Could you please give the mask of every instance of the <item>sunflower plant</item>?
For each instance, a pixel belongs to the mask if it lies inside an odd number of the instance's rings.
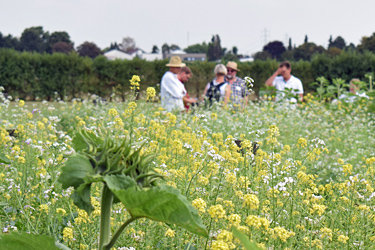
[[[76,205],[90,214],[93,209],[90,200],[90,187],[95,181],[103,184],[101,199],[101,211],[100,226],[99,249],[111,249],[127,225],[140,218],[147,218],[157,221],[175,224],[201,236],[207,236],[206,230],[196,210],[180,192],[172,187],[159,183],[163,178],[153,170],[153,162],[154,155],[141,154],[142,144],[131,143],[130,138],[116,139],[107,132],[97,132],[81,129],[73,140],[73,144],[76,151],[68,160],[62,170],[59,181],[65,188],[74,187],[72,197]],[[110,232],[111,209],[114,202],[122,202],[130,216],[111,238]]]

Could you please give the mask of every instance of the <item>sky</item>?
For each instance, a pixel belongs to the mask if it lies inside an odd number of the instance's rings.
[[[338,36],[343,37],[347,43],[359,44],[363,36],[371,36],[375,31],[374,15],[375,11],[375,1],[365,0],[350,1],[344,0],[316,0],[312,1],[294,0],[285,0],[281,1],[271,0],[234,0],[230,1],[214,0],[192,0],[188,1],[168,0],[108,0],[104,1],[94,0],[11,0],[1,0],[0,9],[0,31],[4,36],[9,34],[19,38],[25,28],[36,26],[42,26],[45,32],[66,31],[76,47],[86,41],[93,42],[103,49],[115,42],[120,43],[124,37],[130,37],[134,39],[137,46],[147,52],[151,52],[152,46],[156,45],[160,48],[164,43],[179,45],[182,49],[197,43],[209,42],[213,35],[219,34],[222,47],[229,49],[236,45],[240,54],[251,55],[261,50],[267,42],[278,40],[288,46],[288,39],[292,38],[292,44],[298,46],[304,42],[305,35],[309,36],[308,41],[327,47],[330,35],[334,39]]]

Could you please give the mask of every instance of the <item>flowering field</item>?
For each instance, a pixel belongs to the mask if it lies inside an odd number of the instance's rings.
[[[180,227],[143,218],[131,223],[117,241],[115,249],[241,249],[240,243],[232,234],[232,226],[236,227],[260,247],[266,249],[372,249],[375,244],[375,185],[374,181],[375,167],[375,115],[367,112],[367,100],[358,103],[329,105],[319,103],[308,95],[307,102],[298,106],[281,105],[265,100],[247,107],[244,112],[232,112],[219,108],[209,110],[199,109],[191,113],[167,113],[154,103],[138,102],[94,104],[90,101],[76,101],[72,103],[26,103],[22,101],[1,105],[0,160],[12,162],[0,165],[0,227],[3,235],[15,231],[22,231],[49,236],[73,249],[98,249],[101,183],[94,183],[91,188],[93,211],[90,215],[75,206],[70,196],[73,188],[63,189],[58,179],[67,157],[74,152],[72,141],[78,131],[82,129],[96,131],[100,128],[111,132],[114,138],[130,137],[135,142],[145,142],[141,154],[156,153],[153,162],[156,172],[163,176],[166,184],[178,189],[197,210],[209,234],[209,238],[196,235]],[[113,232],[130,216],[121,203],[116,203],[111,214],[111,224]],[[234,140],[240,140],[241,150]]]

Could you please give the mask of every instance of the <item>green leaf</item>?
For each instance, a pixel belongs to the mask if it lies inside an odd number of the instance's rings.
[[[208,235],[206,229],[201,220],[196,210],[184,196],[180,194],[180,192],[172,187],[164,185],[159,185],[146,190],[137,190],[135,186],[127,189],[117,189],[109,187],[111,190],[125,206],[125,207],[133,217],[146,217],[158,221],[175,224],[184,228],[196,234],[207,237]]]
[[[235,237],[239,240],[244,248],[244,249],[249,250],[261,250],[255,243],[249,240],[247,236],[236,228],[234,227],[232,227],[232,232]]]
[[[93,208],[92,204],[91,206],[90,193],[91,183],[88,184],[86,183],[82,184],[75,190],[75,191],[72,196],[75,205],[81,209],[85,210],[89,215],[92,212]]]
[[[70,156],[64,166],[61,170],[61,174],[58,180],[62,185],[64,189],[68,188],[68,187],[72,186],[76,188],[85,182],[84,179],[86,176],[95,174],[94,170],[88,158],[88,157],[79,154],[75,154],[71,156]]]
[[[70,248],[66,246],[61,243],[56,242],[55,245],[57,247],[62,250],[72,250]]]
[[[104,176],[103,178],[106,183],[111,191],[113,190],[117,190],[126,189],[137,185],[137,184],[134,179],[133,179],[130,177],[123,174],[119,174],[121,175],[112,175]]]
[[[55,246],[55,243],[53,239],[45,235],[41,235],[29,234],[25,232],[20,233],[16,232],[12,232],[11,234],[4,234],[1,236],[0,243],[1,249],[12,250],[41,250],[39,249],[48,250],[57,250],[62,249]]]
[[[3,153],[0,153],[0,163],[8,164],[12,163],[11,162],[8,157],[5,157],[7,156]]]
[[[76,133],[75,136],[72,141],[73,145],[74,148],[76,152],[82,151],[83,150],[87,148],[88,148],[88,146],[83,137],[81,133],[81,131],[80,131]]]

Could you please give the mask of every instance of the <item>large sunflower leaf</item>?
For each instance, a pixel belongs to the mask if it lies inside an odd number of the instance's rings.
[[[164,185],[160,185],[146,190],[139,190],[135,187],[131,187],[127,189],[118,189],[113,187],[109,187],[110,189],[123,204],[133,217],[146,217],[153,220],[175,224],[184,228],[196,234],[207,237],[207,232],[196,210],[184,196],[179,191],[172,187]]]
[[[95,174],[94,170],[89,160],[89,158],[83,155],[77,154],[73,154],[75,155],[70,156],[64,166],[61,170],[61,174],[58,180],[62,185],[64,189],[68,188],[68,187],[72,186],[76,188],[85,182],[84,179],[86,176],[93,175]]]
[[[81,209],[85,210],[89,215],[92,211],[93,210],[93,206],[91,205],[90,194],[91,183],[87,184],[88,183],[83,183],[85,184],[81,184],[78,188],[76,188],[72,196],[75,205]]]

